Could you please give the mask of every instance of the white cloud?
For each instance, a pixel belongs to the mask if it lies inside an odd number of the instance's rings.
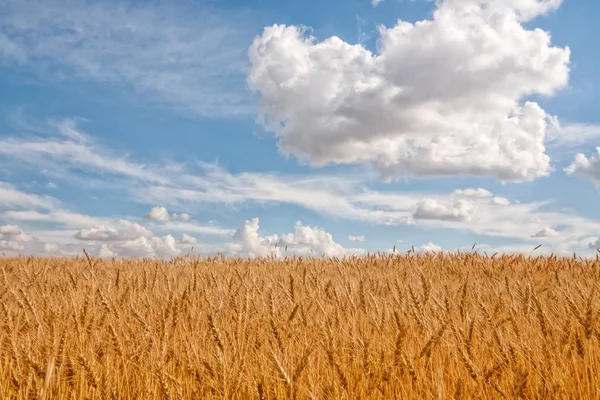
[[[172,216],[172,219],[177,220],[185,221],[189,221],[191,218],[189,214],[185,213],[178,214],[174,213]]]
[[[203,235],[220,236],[231,236],[234,231],[230,229],[223,228],[215,225],[200,225],[195,222],[189,222],[185,221],[181,222],[175,222],[171,221],[169,222],[152,225],[153,228],[159,229],[165,231],[169,231],[190,232],[199,234]]]
[[[494,177],[504,181],[527,181],[550,173],[549,157],[545,154],[546,113],[534,102],[521,102],[531,94],[550,95],[568,84],[570,50],[551,46],[549,34],[540,29],[528,30],[521,23],[558,7],[559,1],[444,0],[439,2],[432,19],[413,24],[402,21],[392,28],[380,28],[379,54],[374,54],[362,46],[349,44],[335,36],[319,42],[304,29],[293,26],[276,25],[265,28],[248,50],[252,66],[248,76],[249,87],[263,95],[260,103],[263,124],[278,135],[281,152],[293,154],[317,167],[332,163],[373,163],[385,177],[468,175]]]
[[[230,245],[230,249],[234,254],[251,258],[258,257],[262,257],[271,255],[280,256],[280,249],[276,248],[276,244],[278,243],[278,236],[274,235],[263,237],[259,236],[258,232],[259,226],[259,218],[253,218],[253,219],[245,221],[244,225],[236,230],[233,236],[233,242],[235,243]]]
[[[363,242],[365,241],[365,237],[363,236],[348,236],[348,238],[350,241],[357,242]]]
[[[177,214],[177,213],[170,214],[165,207],[153,207],[150,212],[144,215],[144,218],[149,219],[155,221],[167,221],[174,220],[189,221],[191,217],[186,213]]]
[[[548,227],[545,228],[537,232],[533,235],[530,237],[535,238],[544,238],[555,237],[559,236],[559,233],[553,229]]]
[[[0,181],[0,209],[4,209],[13,207],[20,208],[36,208],[51,209],[59,202],[57,200],[47,196],[40,196],[33,194],[20,191],[14,185]]]
[[[12,210],[4,212],[3,217],[8,220],[14,221],[31,222],[48,222],[55,223],[60,226],[71,228],[81,228],[104,223],[107,219],[103,218],[97,218],[82,214],[76,213],[61,209],[57,209],[42,213],[35,211],[26,210],[22,211],[12,211]]]
[[[478,211],[477,206],[465,200],[459,200],[449,205],[444,205],[433,199],[428,198],[420,201],[417,205],[417,209],[414,214],[414,218],[419,219],[444,220],[451,221],[467,221],[473,218]]]
[[[179,256],[183,252],[177,247],[175,238],[171,235],[166,235],[162,237],[153,237],[151,245],[156,255],[161,258],[171,258]]]
[[[377,7],[378,5],[384,1],[385,0],[371,0],[371,3],[373,7]]]
[[[557,117],[552,117],[550,120],[550,124],[547,137],[547,143],[549,147],[559,147],[563,149],[566,147],[573,148],[588,144],[599,139],[600,139],[600,125],[585,123],[573,123],[561,124]]]
[[[174,258],[184,253],[177,245],[194,245],[196,251],[203,255],[213,255],[221,253],[231,256],[248,258],[272,256],[279,258],[284,256],[295,255],[319,257],[323,255],[331,257],[341,257],[354,254],[364,254],[364,249],[347,249],[334,241],[332,235],[320,228],[304,226],[299,221],[295,226],[294,232],[282,235],[274,235],[260,236],[259,231],[259,221],[257,217],[246,221],[242,227],[238,228],[232,236],[231,241],[220,245],[212,245],[198,244],[196,239],[184,233],[178,243],[172,235],[148,237],[144,236],[132,240],[114,241],[101,244],[97,252],[101,257],[128,257],[132,256],[145,257]]]
[[[0,240],[0,250],[10,250],[17,251],[25,249],[25,247],[22,243],[12,240]]]
[[[580,153],[576,155],[575,159],[572,164],[565,168],[565,172],[569,175],[573,175],[583,177],[591,180],[597,184],[600,184],[600,147],[597,147],[596,150],[597,154],[593,155],[588,158],[585,154]]]
[[[102,244],[99,249],[97,253],[97,257],[100,258],[112,258],[117,256],[116,252],[111,251],[106,244]]]
[[[438,253],[443,251],[441,247],[434,244],[430,242],[431,243],[426,244],[422,246],[418,249],[415,251],[418,253]]]
[[[14,225],[4,225],[0,227],[0,250],[4,254],[8,253],[8,256],[20,254],[51,254],[53,255],[66,254],[58,249],[58,244],[51,242],[46,243],[41,241],[36,237],[26,232],[18,226]],[[54,246],[57,246],[55,251]],[[2,217],[0,213],[0,219]]]
[[[594,242],[589,243],[588,248],[593,250],[600,249],[600,238],[599,238]]]
[[[244,92],[245,45],[254,27],[245,12],[229,12],[221,17],[200,4],[193,4],[162,2],[140,3],[100,2],[89,0],[64,1],[60,0],[46,0],[33,7],[21,0],[5,0],[0,3],[0,65],[15,65],[21,70],[31,71],[46,80],[71,82],[76,79],[104,83],[118,84],[137,94],[147,102],[170,105],[183,111],[211,116],[248,113],[252,110],[251,97]]]
[[[128,241],[137,239],[144,236],[153,236],[152,232],[140,225],[126,220],[121,220],[120,223],[121,229],[118,230],[104,225],[95,225],[91,228],[81,230],[75,234],[75,238],[86,241]]]
[[[472,189],[470,188],[468,189],[458,189],[454,191],[455,194],[459,196],[470,197],[480,197],[480,198],[493,196],[493,194],[489,191],[485,189],[480,188],[476,189]]]
[[[52,190],[57,188],[57,185],[56,184],[52,182],[48,182],[46,185],[47,190],[48,189],[51,189]]]
[[[164,207],[153,207],[150,212],[143,216],[145,218],[156,221],[166,221],[170,220],[170,216],[166,208]]]
[[[172,235],[166,235],[162,237],[148,237],[144,236],[131,240],[102,244],[99,248],[98,253],[98,257],[106,258],[117,257],[136,257],[149,258],[156,257],[166,259],[170,259],[181,255],[182,251],[177,246],[176,241]]]
[[[25,244],[33,239],[32,237],[25,233],[19,226],[13,225],[4,225],[0,227],[0,250],[7,250],[20,251],[25,249]]]
[[[0,237],[2,250],[13,252],[17,251],[32,254],[43,254],[45,243],[57,243],[61,249],[60,254],[79,254],[82,247],[73,238],[90,242],[86,247],[91,253],[102,251],[104,254],[127,255],[153,256],[158,255],[164,256],[180,254],[169,235],[155,238],[152,231],[136,223],[125,220],[115,220],[111,218],[94,217],[69,211],[57,207],[58,201],[50,197],[41,197],[20,191],[8,184],[0,183],[0,187],[8,194],[6,202],[0,201],[0,221],[23,223],[33,228],[35,239],[30,241],[31,237],[23,232],[16,224],[0,226]],[[185,221],[190,216],[183,213],[174,215],[177,220],[158,224],[157,229],[161,231],[170,230],[182,232],[186,231],[215,236],[230,236],[234,230],[222,228],[216,225],[201,226],[194,221]],[[29,208],[21,211],[22,206]],[[44,209],[40,212],[35,208]],[[138,241],[142,237],[147,238]]]
[[[24,165],[42,168],[46,170],[57,171],[56,176],[66,175],[66,171],[83,170],[97,174],[110,174],[127,177],[139,180],[165,184],[170,180],[158,172],[151,172],[145,165],[133,162],[121,157],[115,157],[100,149],[90,144],[56,138],[20,137],[10,138],[0,139],[0,157],[16,160]]]
[[[0,233],[10,235],[18,235],[22,234],[22,231],[18,226],[14,225],[2,225],[4,226],[0,226]]]
[[[154,250],[152,246],[152,241],[145,237],[140,237],[133,240],[120,243],[114,245],[109,248],[113,251],[122,257],[154,257]]]
[[[527,21],[537,16],[545,14],[556,9],[562,4],[562,0],[446,0],[444,3],[456,10],[460,12],[467,12],[473,8],[486,7],[485,10],[491,13],[497,11],[504,13],[514,13],[519,21]]]
[[[194,245],[197,243],[197,239],[184,233],[183,232],[180,242],[182,244],[190,245]]]
[[[57,243],[45,243],[44,246],[44,252],[48,254],[54,255],[60,253],[60,251],[59,247]]]
[[[511,201],[503,197],[494,197],[491,201],[490,203],[493,205],[502,205],[500,206],[509,205]]]
[[[77,125],[77,119],[73,118],[66,118],[53,122],[52,124],[56,129],[59,134],[75,142],[82,143],[90,143],[90,137],[84,132],[79,129]]]
[[[24,244],[20,242],[11,240],[0,240],[0,250],[10,250],[17,251],[24,250]]]
[[[404,211],[383,212],[374,207],[369,209],[356,204],[362,200],[358,196],[352,199],[351,195],[361,191],[363,178],[338,175],[279,176],[271,174],[254,173],[231,174],[216,165],[201,163],[202,173],[194,175],[183,173],[177,176],[178,180],[172,186],[158,185],[136,188],[131,191],[131,196],[136,200],[145,204],[151,203],[179,207],[196,205],[200,203],[217,204],[232,206],[243,203],[252,202],[265,205],[269,203],[283,203],[294,204],[324,214],[355,220],[375,222],[380,221],[393,221],[400,223],[409,218],[411,213],[408,208]]]
[[[534,255],[548,255],[552,254],[561,255],[571,255],[572,257],[573,252],[562,249],[544,245],[540,247],[538,241],[529,245],[525,244],[518,244],[518,243],[501,246],[485,246],[485,252],[490,256],[497,252],[500,254],[514,254],[516,255],[521,254],[525,256]],[[477,247],[483,247],[482,245]]]
[[[252,258],[257,257],[273,256],[278,258],[286,255],[315,256],[340,257],[364,253],[363,249],[347,249],[334,241],[332,235],[320,228],[305,226],[300,222],[296,222],[293,233],[285,234],[280,237],[278,235],[262,236],[258,235],[259,225],[259,218],[254,218],[245,222],[244,226],[238,228],[233,236],[233,242],[226,245],[226,252],[233,255]]]
[[[287,246],[289,250],[296,254],[303,255],[312,255],[319,256],[323,255],[331,257],[341,257],[355,253],[362,253],[362,250],[356,249],[347,249],[334,241],[332,235],[319,227],[314,227],[304,226],[299,220],[295,225],[295,229],[294,233],[282,235],[280,243],[282,247]]]
[[[0,227],[0,238],[9,239],[7,240],[19,242],[21,243],[31,241],[31,236],[25,233],[19,226],[13,225],[4,225]]]

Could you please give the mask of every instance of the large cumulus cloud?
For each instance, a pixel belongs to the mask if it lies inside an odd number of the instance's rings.
[[[526,29],[522,23],[561,5],[557,0],[447,0],[439,2],[432,19],[411,23],[400,21],[391,28],[381,27],[377,54],[360,45],[352,45],[334,36],[320,42],[303,28],[281,25],[268,26],[249,48],[251,67],[248,77],[250,87],[261,94],[261,122],[278,136],[280,150],[317,166],[333,163],[375,164],[384,177],[464,175],[489,176],[508,181],[526,181],[548,174],[551,168],[544,144],[547,115],[537,103],[524,100],[531,94],[549,95],[568,84],[570,52],[568,48],[552,47],[549,33],[538,29]]]

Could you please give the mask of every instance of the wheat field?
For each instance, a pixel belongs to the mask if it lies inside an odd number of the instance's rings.
[[[97,260],[87,257],[60,259],[26,257],[0,259],[0,399],[494,399],[600,399],[600,335],[598,289],[600,263],[597,259],[480,255],[475,253],[413,255],[379,255],[342,259],[243,259],[183,257],[169,262],[152,259]]]

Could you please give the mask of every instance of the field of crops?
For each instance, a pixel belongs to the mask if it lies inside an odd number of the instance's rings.
[[[385,256],[377,255],[352,259],[197,259],[189,257],[168,262],[136,259],[117,260],[22,258],[0,259],[0,399],[289,399],[450,399],[455,398],[600,399],[599,261],[573,258],[506,256],[489,257],[470,253],[458,254]]]

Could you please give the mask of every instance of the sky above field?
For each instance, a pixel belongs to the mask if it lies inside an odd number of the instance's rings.
[[[599,2],[590,0],[339,0],[321,1],[227,0],[181,1],[0,0],[0,254],[74,255],[85,249],[94,257],[131,256],[167,258],[187,254],[342,256],[369,252],[463,250],[514,252],[540,252],[592,256],[600,245],[600,139]]]

